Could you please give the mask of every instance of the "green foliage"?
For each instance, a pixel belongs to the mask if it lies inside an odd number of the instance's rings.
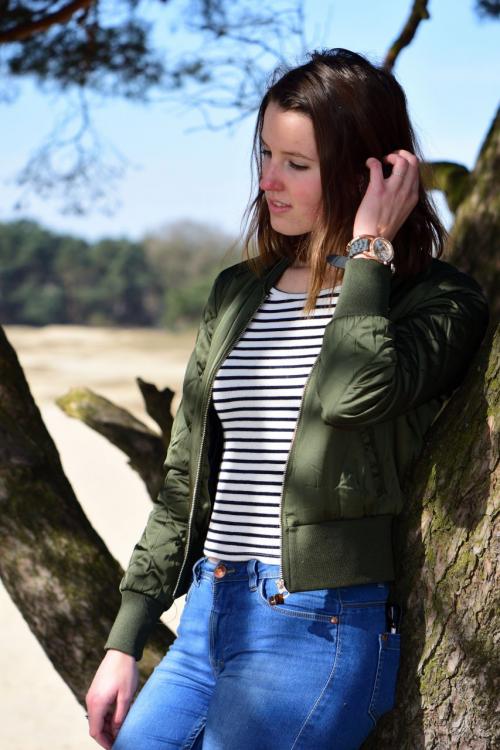
[[[165,294],[165,303],[163,321],[166,327],[177,329],[188,325],[199,318],[203,305],[207,299],[210,291],[212,280],[211,278],[202,278],[187,286],[176,289],[172,289]]]
[[[127,239],[102,239],[93,243],[68,235],[55,234],[29,219],[0,224],[0,322],[4,324],[42,325],[67,323],[85,325],[154,326],[167,325],[175,328],[197,324],[214,278],[223,266],[221,259],[231,239],[209,227],[190,222],[178,223],[165,228],[158,234],[150,234],[141,242],[132,242]]]
[[[144,249],[149,262],[163,282],[164,288],[164,304],[161,322],[165,326],[177,329],[197,324],[206,301],[214,278],[223,267],[240,260],[239,247],[230,237],[212,227],[190,221],[179,221],[165,227],[155,234],[147,235],[143,240]]]

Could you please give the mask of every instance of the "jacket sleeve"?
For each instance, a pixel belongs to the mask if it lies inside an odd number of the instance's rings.
[[[488,304],[480,286],[469,276],[458,271],[436,277],[432,282],[425,281],[426,287],[409,313],[394,322],[389,318],[389,300],[391,285],[391,273],[389,268],[373,260],[361,258],[347,261],[340,297],[318,363],[317,389],[324,421],[336,427],[354,429],[394,418],[436,397],[450,393],[461,381],[487,329],[489,317]]]
[[[190,505],[189,459],[193,411],[196,407],[199,381],[205,367],[218,307],[223,275],[223,270],[215,280],[201,318],[195,345],[188,362],[183,382],[182,397],[172,424],[171,438],[164,463],[164,481],[156,499],[141,538],[135,546],[127,569],[120,583],[121,606],[105,645],[105,649],[116,649],[135,656],[137,660],[141,658],[146,641],[162,612],[169,608],[173,602],[173,593],[183,558]]]

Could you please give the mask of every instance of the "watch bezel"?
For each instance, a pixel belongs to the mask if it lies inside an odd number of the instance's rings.
[[[377,258],[382,262],[386,264],[390,263],[394,258],[394,249],[392,243],[387,239],[381,236],[376,236],[371,242],[370,249]]]

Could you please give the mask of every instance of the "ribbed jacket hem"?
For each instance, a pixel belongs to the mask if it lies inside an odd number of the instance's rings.
[[[377,315],[388,317],[392,275],[390,267],[377,261],[366,258],[350,259],[346,263],[341,292],[335,310],[335,320],[348,315]]]
[[[158,601],[152,598],[133,591],[125,590],[122,594],[122,603],[104,647],[106,650],[115,649],[134,656],[137,661],[142,658],[143,650],[148,637],[155,626],[164,609]]]
[[[327,521],[292,526],[287,528],[289,557],[286,576],[287,587],[290,592],[346,586],[394,580],[395,576],[393,556],[392,531],[393,514]]]

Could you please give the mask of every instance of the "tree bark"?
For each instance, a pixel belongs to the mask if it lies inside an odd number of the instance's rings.
[[[498,549],[493,541],[498,538],[499,482],[500,366],[499,300],[497,292],[500,270],[498,258],[499,216],[498,182],[500,171],[500,119],[497,111],[471,175],[471,185],[457,211],[445,259],[471,275],[481,284],[490,302],[491,319],[489,329],[462,386],[456,391],[429,431],[424,449],[406,483],[407,504],[396,523],[397,594],[405,609],[401,632],[401,663],[394,710],[383,716],[362,750],[378,750],[388,747],[404,750],[484,750],[497,747],[500,726],[495,704],[499,693],[500,664],[494,647],[498,636],[498,584],[494,576],[498,565]]]
[[[500,285],[500,196],[498,188],[500,177],[500,106],[491,124],[479,154],[475,168],[470,176],[471,188],[457,210],[456,217],[449,239],[446,255],[447,260],[475,278],[482,286],[490,302],[492,317],[498,321],[500,314],[500,296],[498,292]]]
[[[392,71],[398,56],[405,47],[410,45],[414,38],[421,21],[430,19],[430,15],[427,8],[428,4],[428,0],[414,0],[408,17],[400,33],[396,39],[391,45],[384,59],[383,66],[387,71]]]
[[[103,647],[119,606],[120,599],[118,587],[123,571],[87,519],[64,473],[57,450],[43,422],[13,348],[0,327],[0,575],[8,592],[57,671],[83,706],[87,689],[104,654]],[[160,622],[140,662],[141,684],[175,638],[172,632]]]
[[[442,161],[434,161],[425,165],[425,169],[420,170],[424,173],[424,179],[426,190],[440,190],[446,200],[449,209],[454,215],[460,205],[465,199],[469,191],[473,185],[470,171],[463,165],[452,162]]]
[[[173,392],[169,389],[160,391],[153,385],[138,379],[140,389],[145,401],[148,412],[162,427],[162,435],[156,433],[125,409],[117,406],[107,399],[86,388],[72,388],[63,396],[56,399],[56,403],[67,415],[80,420],[105,437],[128,456],[131,468],[136,471],[144,482],[151,499],[155,500],[163,482],[163,462],[170,440],[172,420],[170,408]]]
[[[39,14],[34,14],[29,21],[20,24],[0,33],[0,44],[19,42],[29,38],[34,35],[44,32],[53,25],[67,23],[77,12],[86,11],[96,0],[74,0],[63,7],[56,11],[36,18],[34,16]]]
[[[495,713],[500,673],[495,641],[498,637],[498,586],[495,576],[498,553],[493,540],[498,537],[500,424],[500,328],[491,326],[464,382],[452,397],[433,425],[426,445],[405,487],[407,503],[397,522],[395,549],[397,564],[397,596],[404,606],[401,634],[401,661],[395,709],[382,717],[375,731],[363,746],[363,750],[380,750],[388,747],[403,750],[486,750],[494,747],[499,734],[498,717]]]

